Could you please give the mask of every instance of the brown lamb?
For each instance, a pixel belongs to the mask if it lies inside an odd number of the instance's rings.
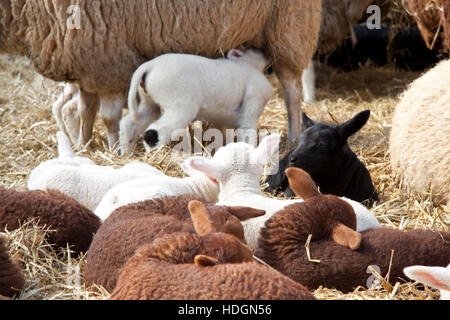
[[[179,196],[170,196],[127,205],[116,209],[104,222],[95,236],[88,253],[84,276],[86,285],[98,284],[110,292],[115,288],[120,269],[139,247],[167,234],[177,232],[194,233],[194,225],[191,216],[200,215],[207,216],[211,224],[215,225],[217,229],[223,232],[235,235],[240,241],[245,242],[243,228],[240,221],[263,215],[266,211],[243,207],[236,207],[216,206],[205,202],[199,197],[191,195],[183,195]]]
[[[105,0],[101,1],[81,0],[75,2],[70,0],[45,0],[37,1],[15,0],[1,0],[0,5],[0,52],[26,56],[30,58],[37,72],[53,80],[78,83],[82,92],[100,96],[100,112],[108,131],[118,131],[118,124],[124,103],[125,97],[133,73],[142,63],[165,53],[187,53],[216,58],[229,50],[244,44],[261,49],[273,60],[275,69],[284,88],[289,120],[289,139],[297,139],[301,129],[302,73],[307,66],[316,48],[321,18],[321,0],[255,0],[223,1],[207,0],[203,1],[181,0],[171,1],[149,0]],[[89,141],[90,135],[84,137]]]
[[[438,33],[443,30],[443,45],[450,49],[450,0],[406,0],[408,9],[414,18],[421,32],[427,46],[431,49],[435,40],[439,41]]]
[[[269,299],[314,300],[314,296],[303,286],[272,269],[254,262],[252,251],[233,235],[219,232],[216,226],[209,223],[205,224],[201,221],[205,216],[193,217],[195,228],[198,234],[174,233],[155,240],[152,244],[147,244],[139,248],[122,269],[115,289],[111,296],[112,300],[204,300],[248,300],[252,299],[263,300]],[[204,225],[201,229],[197,227]]]
[[[280,211],[267,221],[265,227],[261,230],[261,234],[255,255],[287,276],[311,289],[322,286],[348,292],[359,286],[366,286],[371,275],[368,266],[378,266],[382,276],[386,275],[390,267],[389,280],[394,281],[404,278],[403,268],[412,265],[447,266],[450,259],[450,234],[442,232],[427,230],[420,230],[402,231],[386,228],[379,228],[367,230],[359,234],[354,231],[354,226],[347,223],[343,235],[344,241],[338,241],[332,236],[333,240],[328,235],[330,228],[327,224],[335,225],[336,221],[330,212],[336,210],[331,206],[336,204],[329,201],[328,196],[312,197],[307,193],[317,193],[313,185],[305,189],[307,184],[297,184],[305,178],[305,174],[288,169],[286,172],[291,186],[297,195],[304,196],[306,205],[295,204]],[[338,220],[342,222],[355,219],[354,214],[351,210],[341,211]],[[320,262],[309,260],[305,246],[309,233],[313,236],[308,248],[311,258]],[[312,226],[310,220],[317,224]],[[344,214],[348,217],[340,216]]]
[[[68,244],[75,253],[86,252],[89,247],[95,233],[101,225],[100,219],[92,212],[74,199],[65,195],[59,191],[53,190],[42,191],[38,190],[32,191],[25,190],[20,192],[15,190],[7,189],[0,187],[0,230],[6,229],[11,230],[19,229],[20,225],[31,219],[37,219],[40,225],[45,225],[56,232],[48,232],[48,242],[59,247],[66,248]]]
[[[5,239],[2,237],[0,237],[0,295],[10,297],[15,295],[21,291],[24,285],[25,281],[22,273],[20,269],[16,263],[11,260],[6,243]]]

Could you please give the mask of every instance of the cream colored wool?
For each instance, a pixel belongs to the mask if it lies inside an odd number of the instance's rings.
[[[450,206],[450,59],[440,63],[411,84],[409,88],[402,94],[400,102],[397,106],[393,117],[389,151],[391,159],[392,170],[396,177],[412,190],[422,194],[431,193],[437,204],[445,202]]]
[[[116,141],[119,121],[132,74],[140,64],[164,53],[189,53],[213,58],[218,57],[229,50],[245,44],[261,49],[273,60],[275,70],[283,85],[289,117],[289,136],[291,140],[297,138],[301,128],[300,116],[302,97],[301,76],[316,48],[320,24],[321,0],[241,0],[205,1],[189,0],[166,1],[150,0],[105,0],[101,1],[87,0],[72,1],[66,0],[46,0],[36,1],[14,0],[1,0],[0,5],[0,52],[26,56],[30,58],[37,72],[55,81],[73,81],[79,84],[82,92],[97,94],[100,98],[100,113],[108,130],[110,148]],[[77,19],[76,15],[69,15],[71,5],[76,5],[79,21],[79,28],[69,28],[71,19]]]

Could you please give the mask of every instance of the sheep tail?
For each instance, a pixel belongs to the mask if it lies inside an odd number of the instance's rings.
[[[142,94],[147,94],[145,87],[145,83],[147,75],[149,71],[148,67],[144,66],[137,69],[132,78],[128,96],[128,105],[129,111],[132,115],[136,115],[138,112],[138,107],[137,98],[138,94],[143,99]]]
[[[73,157],[75,156],[71,147],[70,141],[66,135],[61,131],[58,131],[56,135],[57,135],[58,147],[58,152],[59,158],[66,158]]]

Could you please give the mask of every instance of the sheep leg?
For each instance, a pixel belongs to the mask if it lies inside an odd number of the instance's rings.
[[[242,107],[242,111],[237,114],[238,124],[238,128],[241,130],[253,130],[256,136],[257,125],[258,119],[261,115],[264,110],[266,104],[270,98],[263,97],[256,93],[249,92],[244,98],[244,101]]]
[[[58,128],[62,131],[68,136],[70,136],[66,128],[64,123],[62,111],[65,105],[72,100],[73,96],[79,89],[80,88],[76,85],[72,84],[65,84],[63,90],[63,91],[57,100],[53,105],[52,109],[52,113],[56,121]]]
[[[71,139],[72,143],[77,143],[79,138],[80,124],[78,110],[79,96],[78,92],[71,100],[64,104],[61,110],[64,127],[68,137]]]
[[[122,110],[125,103],[125,98],[123,94],[114,94],[107,96],[100,96],[100,115],[103,122],[106,128],[108,141],[109,150],[112,152],[116,146],[118,142],[119,138],[119,123],[122,116]]]
[[[293,142],[298,139],[302,128],[301,116],[303,96],[302,91],[302,85],[301,80],[303,71],[295,72],[288,68],[284,67],[276,67],[275,69],[283,88],[284,97],[287,111],[288,121],[288,139]]]
[[[91,94],[81,91],[80,98],[77,106],[79,117],[80,126],[79,127],[79,134],[78,145],[85,145],[91,138],[96,115],[99,105],[98,96],[95,94]]]
[[[164,145],[168,145],[171,140],[172,135],[175,130],[185,130],[188,125],[196,118],[199,108],[197,107],[190,107],[188,108],[173,108],[164,110],[162,116],[148,127],[144,135],[144,140],[147,146],[152,150]]]
[[[302,77],[303,92],[304,100],[305,102],[309,102],[311,103],[315,102],[315,73],[313,61],[312,59],[309,63],[308,68],[304,70]]]
[[[119,140],[120,144],[120,154],[123,155],[131,152],[135,149],[138,142],[142,137],[148,126],[155,121],[160,117],[160,110],[158,105],[152,102],[151,103],[144,105],[141,104],[138,109],[138,112],[136,113],[131,110],[120,122]]]

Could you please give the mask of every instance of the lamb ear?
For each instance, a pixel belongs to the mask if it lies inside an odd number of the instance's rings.
[[[254,218],[265,215],[266,211],[249,207],[239,206],[228,206],[227,209],[231,214],[235,216],[241,221],[245,221],[249,219]]]
[[[185,173],[189,175],[193,175],[195,171],[202,172],[211,178],[219,182],[223,180],[223,176],[226,170],[221,165],[217,163],[213,160],[197,156],[195,156],[188,159],[182,163],[181,167]]]
[[[306,129],[315,125],[315,122],[306,115],[306,113],[302,112],[302,120],[304,128],[305,129]]]
[[[253,164],[256,164],[262,166],[266,165],[270,160],[273,155],[278,149],[281,138],[280,134],[274,134],[267,136],[262,139],[259,145],[256,149],[252,154],[251,159]]]
[[[237,59],[241,58],[244,54],[244,52],[240,50],[236,49],[233,49],[228,51],[227,56],[228,59]]]
[[[337,127],[338,133],[341,138],[346,141],[348,138],[360,130],[367,122],[370,116],[370,110],[366,110],[357,114],[356,116],[349,120],[341,124],[337,125]]]
[[[410,266],[412,267],[407,267],[403,270],[406,276],[407,276],[411,279],[418,281],[424,284],[440,290],[450,290],[450,268],[439,267],[417,266]]]
[[[321,195],[317,188],[315,184],[309,174],[300,168],[291,167],[286,169],[285,174],[288,179],[290,187],[296,195],[304,199],[305,200],[309,198],[315,197]]]
[[[209,256],[200,254],[195,256],[194,261],[195,265],[199,266],[200,267],[214,266],[220,263],[219,262],[216,258]]]
[[[359,249],[361,243],[362,235],[354,230],[348,227],[343,224],[339,223],[333,229],[332,234],[332,238],[334,242],[340,245],[350,248],[351,250],[355,250]]]
[[[212,232],[217,232],[217,229],[212,221],[208,210],[206,206],[202,201],[193,200],[189,202],[188,206],[196,233],[200,235]]]

